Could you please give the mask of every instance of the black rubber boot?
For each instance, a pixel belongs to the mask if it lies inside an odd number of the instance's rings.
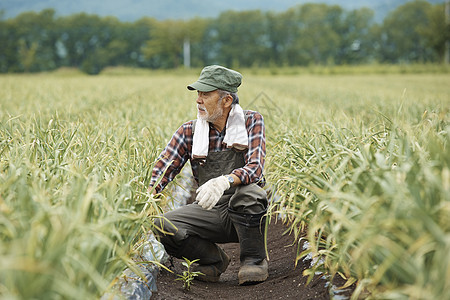
[[[264,230],[265,220],[264,213],[256,215],[244,214],[239,213],[229,210],[229,214],[237,232],[239,238],[240,248],[240,258],[241,266],[238,275],[239,281],[239,285],[245,285],[256,284],[265,281],[268,277],[268,263],[266,258],[265,247]]]
[[[222,273],[227,269],[230,259],[226,253],[216,244],[196,236],[190,236],[184,241],[182,246],[176,255],[173,255],[178,258],[186,258],[190,260],[199,259],[193,269],[194,272],[200,272],[204,274],[194,278],[201,281],[212,282],[218,282]]]

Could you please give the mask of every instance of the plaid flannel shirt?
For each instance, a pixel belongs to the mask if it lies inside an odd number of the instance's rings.
[[[193,122],[192,120],[185,123],[178,128],[165,148],[160,155],[153,169],[150,184],[152,188],[161,176],[161,180],[155,188],[156,193],[161,192],[175,177],[181,170],[187,161],[192,159],[192,150],[193,134],[192,132]],[[248,150],[244,155],[246,165],[231,172],[241,179],[242,184],[247,184],[256,183],[261,186],[264,186],[264,182],[263,171],[266,151],[265,146],[265,129],[263,117],[260,113],[253,111],[247,110],[243,112],[247,116],[246,125],[249,141],[249,146]],[[209,136],[209,151],[224,151],[227,147],[223,143],[226,128],[221,133],[209,122],[210,127]],[[198,184],[198,172],[195,164],[191,164],[193,176]]]

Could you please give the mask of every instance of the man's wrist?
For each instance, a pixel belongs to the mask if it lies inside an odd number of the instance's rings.
[[[230,188],[234,186],[235,181],[233,176],[229,175],[225,175],[225,176],[227,179],[230,186],[229,186]]]

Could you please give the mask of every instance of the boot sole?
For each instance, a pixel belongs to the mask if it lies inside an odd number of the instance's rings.
[[[268,278],[268,264],[266,259],[265,259],[258,265],[247,265],[241,266],[241,268],[238,273],[239,285],[249,285],[256,284],[260,283],[264,281]]]
[[[252,276],[245,276],[245,278],[239,278],[239,285],[244,285],[242,286],[248,285],[252,285],[260,283],[266,281],[268,277],[268,274],[264,274],[266,275]]]

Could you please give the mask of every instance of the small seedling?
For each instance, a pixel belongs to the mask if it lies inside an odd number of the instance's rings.
[[[192,272],[191,269],[191,265],[197,261],[199,260],[197,259],[191,261],[186,258],[182,257],[185,261],[181,264],[187,268],[181,275],[177,274],[179,278],[175,279],[178,280],[183,281],[183,288],[186,290],[190,290],[191,285],[193,284],[192,282],[196,276],[203,275],[201,272]]]

